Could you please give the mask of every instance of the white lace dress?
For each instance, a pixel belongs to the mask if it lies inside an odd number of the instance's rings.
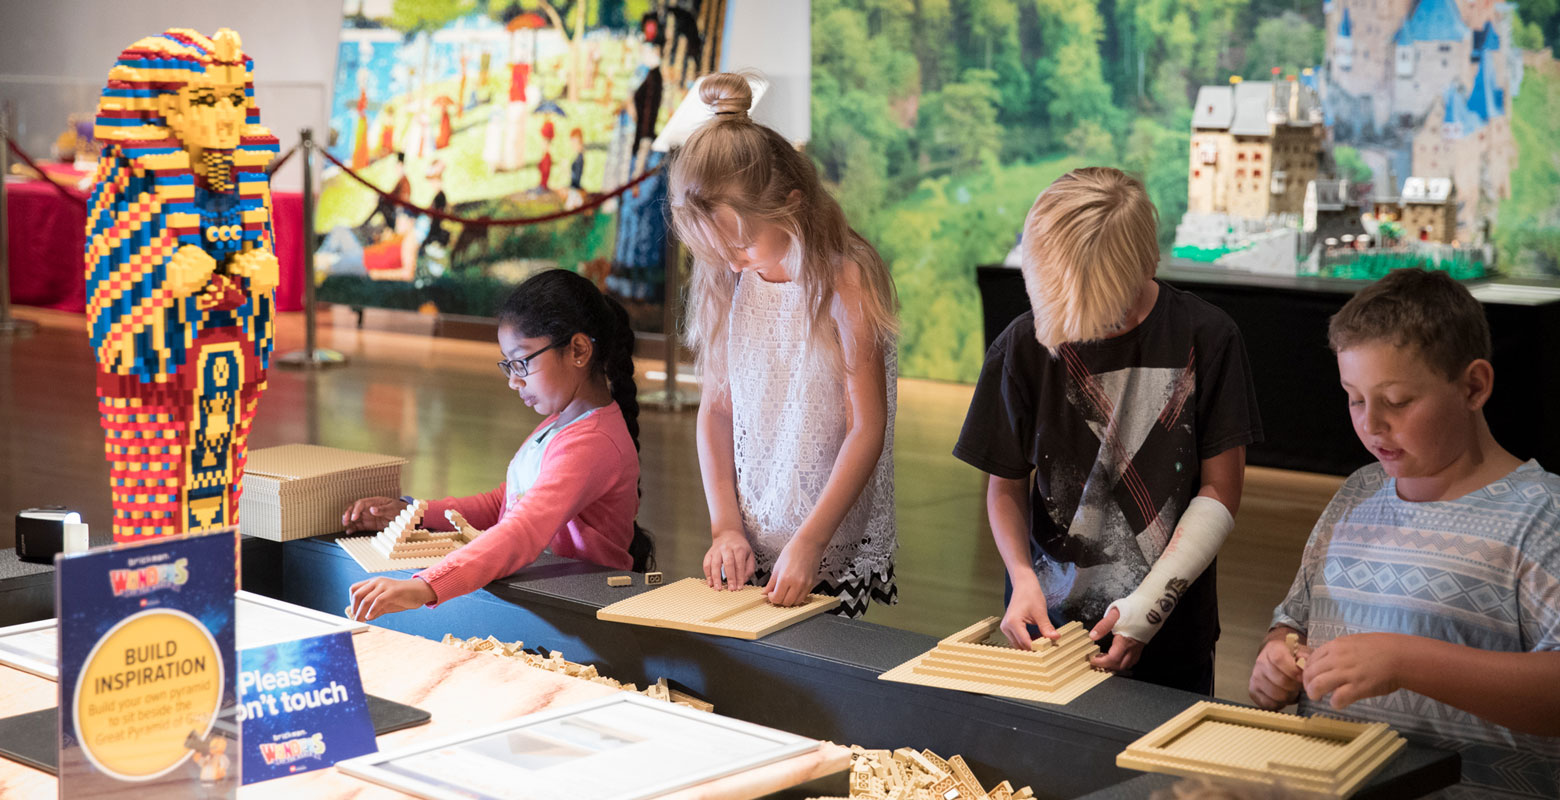
[[[806,295],[799,282],[770,283],[751,273],[740,279],[730,311],[727,365],[733,415],[733,437],[738,499],[746,536],[753,547],[761,579],[766,579],[780,552],[819,501],[845,437],[846,426],[845,389],[840,375],[809,368],[805,350]],[[854,616],[864,611],[869,599],[895,603],[893,560],[897,545],[894,503],[893,442],[897,395],[897,352],[891,345],[886,352],[887,420],[883,449],[870,479],[825,549],[820,566],[820,589],[842,596],[841,612]]]

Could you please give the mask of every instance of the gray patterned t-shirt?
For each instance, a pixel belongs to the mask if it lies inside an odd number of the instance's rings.
[[[1273,623],[1304,631],[1312,648],[1351,633],[1382,632],[1415,635],[1494,652],[1560,651],[1560,479],[1531,460],[1499,480],[1453,501],[1404,502],[1378,462],[1352,474],[1329,503],[1313,530],[1289,594],[1275,612]],[[1323,699],[1301,699],[1301,713],[1318,712],[1384,722],[1400,730],[1428,736],[1440,746],[1462,751],[1464,788],[1474,784],[1486,798],[1496,789],[1519,796],[1560,797],[1560,739],[1520,734],[1414,692],[1400,690],[1334,711]]]

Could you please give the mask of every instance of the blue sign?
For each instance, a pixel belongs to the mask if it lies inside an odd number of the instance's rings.
[[[229,750],[236,751],[235,632],[235,532],[231,528],[214,534],[167,537],[150,542],[61,555],[56,558],[56,610],[59,621],[59,788],[61,797],[234,798],[239,781]]]
[[[376,752],[375,734],[362,688],[351,633],[342,632],[246,649],[240,654],[241,670],[238,678],[242,743],[243,784],[249,784],[331,766],[338,761]]]

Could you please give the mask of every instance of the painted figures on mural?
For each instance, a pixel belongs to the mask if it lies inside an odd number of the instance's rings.
[[[99,366],[98,395],[111,475],[115,541],[212,529],[236,524],[246,442],[273,346],[274,299],[280,266],[273,252],[269,188],[264,168],[277,152],[277,139],[261,126],[253,97],[252,64],[235,32],[223,28],[210,38],[189,29],[174,29],[136,42],[119,54],[99,102],[95,135],[104,144],[89,202],[86,254],[89,335]]]
[[[346,0],[328,152],[380,189],[424,210],[442,193],[446,211],[459,218],[528,218],[579,209],[656,167],[649,146],[658,127],[716,55],[715,43],[702,27],[718,30],[724,5],[720,0],[555,0],[447,4]],[[446,313],[490,314],[505,288],[544,268],[563,267],[614,279],[604,285],[624,300],[637,321],[659,321],[665,222],[649,211],[663,196],[654,184],[556,221],[534,226],[472,226],[392,205],[350,176],[327,166],[319,205],[320,261],[328,272],[320,296],[334,302],[436,310]]]

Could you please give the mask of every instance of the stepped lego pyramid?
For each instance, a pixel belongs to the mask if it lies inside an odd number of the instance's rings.
[[[1323,717],[1304,717],[1204,701],[1197,703],[1127,747],[1116,759],[1118,767],[1184,776],[1208,776],[1277,785],[1297,791],[1338,798],[1348,797],[1405,746],[1405,739],[1383,723],[1366,724]]]
[[[249,451],[240,504],[240,530],[243,534],[276,541],[286,541],[341,532],[342,511],[358,499],[375,496],[398,497],[401,491],[401,468],[408,462],[403,458],[304,444],[294,444]]]
[[[461,514],[453,509],[445,511],[445,517],[457,529],[453,531],[429,531],[419,527],[428,504],[421,499],[402,510],[385,528],[375,535],[340,539],[338,543],[366,572],[379,572],[428,567],[483,533],[471,526]]]
[[[1025,651],[999,644],[988,643],[997,633],[1000,621],[998,617],[989,617],[941,641],[931,650],[880,675],[880,679],[1047,703],[1065,704],[1109,677],[1110,673],[1095,669],[1088,660],[1100,650],[1076,620],[1058,628],[1059,640],[1036,639],[1032,650]]]
[[[686,578],[680,581],[630,597],[599,610],[597,616],[600,620],[674,629],[745,639],[756,639],[836,607],[839,598],[823,595],[809,595],[806,602],[791,608],[771,605],[758,586],[745,586],[735,591],[713,589],[701,578]]]

